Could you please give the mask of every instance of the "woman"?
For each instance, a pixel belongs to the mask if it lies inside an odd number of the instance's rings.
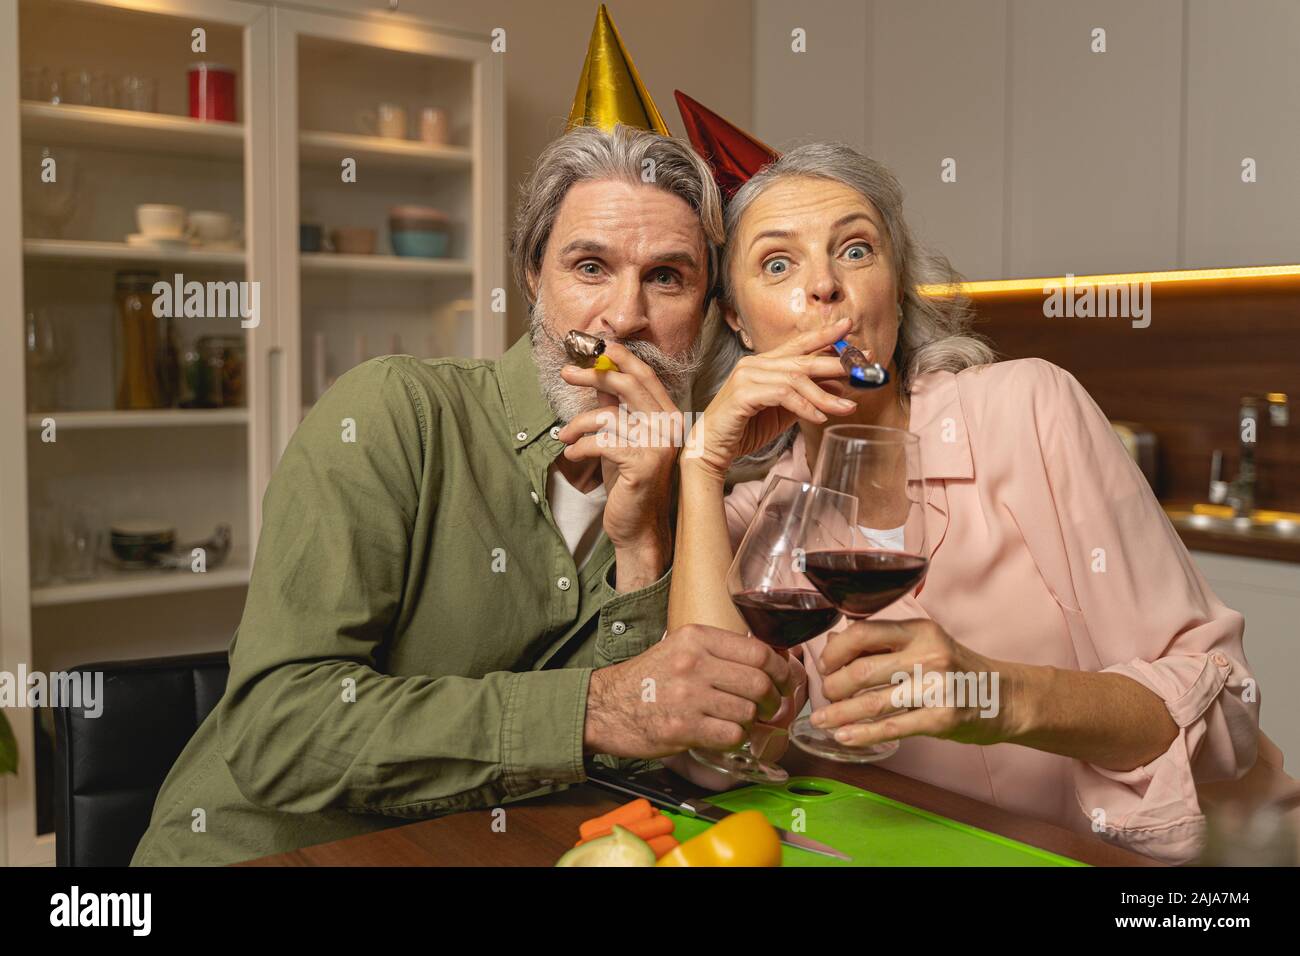
[[[884,167],[846,147],[818,144],[792,150],[741,187],[728,207],[723,275],[726,323],[736,335],[727,377],[696,427],[699,454],[682,455],[678,536],[669,613],[669,629],[691,621],[746,631],[726,592],[728,561],[755,511],[763,482],[740,483],[724,498],[724,478],[739,457],[774,463],[770,471],[808,481],[826,426],[847,423],[890,426],[919,434],[929,495],[925,516],[931,565],[923,588],[860,624],[839,626],[805,645],[814,723],[852,745],[908,737],[881,766],[1008,808],[1107,837],[1168,862],[1190,861],[1202,846],[1205,826],[1196,785],[1241,777],[1254,765],[1259,747],[1258,699],[1242,648],[1243,618],[1214,597],[1101,411],[1070,373],[1036,358],[996,363],[986,344],[966,332],[968,309],[961,296],[923,297],[917,287],[956,281],[945,259],[924,252],[908,233],[898,183]],[[854,696],[918,665],[927,672],[998,672],[1001,692],[997,716],[981,718],[978,707],[924,706],[896,712],[885,690]],[[890,384],[874,391],[852,390],[830,344],[844,337],[890,369]]]

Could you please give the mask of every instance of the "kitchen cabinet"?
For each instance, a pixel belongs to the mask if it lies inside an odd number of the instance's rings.
[[[1294,263],[1300,255],[1300,179],[1293,174],[1300,151],[1300,5],[1290,0],[1153,0],[1137,4],[1119,0],[971,0],[875,0],[800,4],[755,0],[755,134],[780,150],[807,141],[845,141],[888,163],[904,186],[908,216],[921,238],[943,253],[970,280]],[[808,53],[790,53],[791,30],[806,30]],[[1257,182],[1241,182],[1244,158],[1256,160]],[[941,163],[955,159],[956,182],[941,180]],[[1096,30],[1105,30],[1105,52],[1093,52]]]
[[[903,185],[908,220],[915,230],[949,256],[958,272],[972,278],[996,278],[1004,274],[1006,128],[1007,0],[978,0],[954,5],[946,0],[875,3],[870,29],[870,115],[869,154],[887,164]],[[926,77],[925,82],[899,83],[899,77]]]
[[[10,342],[24,341],[26,312],[42,312],[55,332],[57,364],[27,363],[22,348],[0,350],[0,439],[10,456],[0,475],[0,671],[53,672],[79,664],[226,649],[242,614],[267,482],[290,436],[323,387],[358,361],[390,352],[494,356],[504,347],[505,315],[493,290],[504,288],[504,97],[501,58],[491,54],[489,40],[406,17],[318,12],[238,0],[0,0],[0,60],[21,68],[0,72],[0,318]],[[121,410],[114,407],[114,272],[146,268],[190,281],[251,284],[261,303],[256,324],[210,315],[177,320],[183,338],[213,333],[239,338],[243,353],[244,400],[229,407]],[[48,513],[53,506],[97,516],[101,534],[112,520],[144,514],[174,526],[179,543],[206,539],[219,522],[231,525],[232,552],[225,562],[201,572],[114,569],[101,560],[89,580],[33,575],[49,545]],[[52,864],[48,779],[41,711],[8,710],[20,747],[19,776],[0,778],[0,864]],[[243,223],[243,245],[223,249],[143,248],[123,241],[142,202],[220,211]],[[157,113],[32,98],[27,73],[33,67],[147,74],[157,79]],[[451,216],[450,248],[443,259],[404,258],[389,253],[387,219],[389,206],[435,205]],[[359,114],[383,101],[444,111],[447,143],[435,146],[362,134]],[[199,58],[233,66],[237,79],[237,121],[205,123],[188,117],[186,71]],[[299,223],[306,218],[326,226],[372,227],[379,238],[374,255],[299,252]],[[35,172],[45,149],[55,158],[70,195],[50,203]],[[193,53],[191,30],[205,30],[207,50]],[[355,182],[340,175],[344,163],[355,163]]]
[[[1186,221],[1181,264],[1190,267],[1300,263],[1300,4],[1292,0],[1256,0],[1227,4],[1212,0],[1190,0],[1187,9],[1187,116],[1184,191]],[[1253,160],[1255,182],[1243,182],[1243,162]]]
[[[1172,269],[1177,265],[1180,141],[1180,105],[1183,4],[1177,0],[1155,0],[1138,4],[1117,0],[1097,0],[1086,4],[1013,0],[1009,40],[1007,278]],[[1093,30],[1104,30],[1105,52],[1093,52]]]
[[[1261,727],[1286,755],[1286,770],[1294,776],[1300,763],[1300,699],[1292,690],[1300,680],[1300,594],[1300,564],[1193,551],[1190,555],[1216,595],[1228,606],[1245,616],[1244,647],[1248,664],[1259,684],[1261,708]]]

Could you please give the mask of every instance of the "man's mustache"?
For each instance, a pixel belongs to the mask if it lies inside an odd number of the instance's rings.
[[[652,343],[641,339],[622,337],[610,334],[589,333],[608,342],[614,342],[624,347],[651,368],[662,383],[671,391],[673,387],[685,385],[691,376],[704,364],[704,352],[700,338],[689,350],[679,356],[669,353]],[[547,325],[542,324],[540,330],[551,346],[555,355],[564,355],[564,362],[568,361],[562,338],[553,333]]]

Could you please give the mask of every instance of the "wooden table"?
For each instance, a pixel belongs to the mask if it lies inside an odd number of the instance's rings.
[[[492,810],[468,811],[249,861],[240,866],[550,866],[573,845],[580,823],[627,801],[586,783],[526,802],[507,805],[508,839],[492,829]],[[1097,837],[1073,832],[1056,825],[1035,820],[872,765],[850,765],[828,761],[794,750],[780,762],[791,774],[832,778],[1055,853],[1097,866],[1161,866],[1157,861],[1107,843]]]

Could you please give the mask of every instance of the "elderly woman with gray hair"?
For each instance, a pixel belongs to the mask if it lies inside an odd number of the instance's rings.
[[[1107,838],[1169,862],[1191,861],[1203,846],[1205,825],[1197,787],[1244,776],[1268,742],[1258,731],[1258,698],[1242,647],[1243,619],[1211,592],[1100,409],[1069,372],[1038,359],[997,362],[985,342],[969,333],[969,309],[947,260],[922,249],[903,219],[901,189],[886,167],[843,146],[818,144],[795,149],[762,170],[738,191],[728,207],[722,272],[724,317],[732,333],[720,345],[722,379],[681,462],[681,494],[668,627],[694,622],[746,632],[725,585],[730,559],[757,508],[762,482],[742,482],[726,493],[725,480],[738,458],[771,463],[770,473],[809,481],[827,426],[848,423],[890,427],[918,434],[928,495],[924,508],[930,565],[923,588],[861,622],[841,624],[805,645],[813,724],[845,745],[862,746],[909,737],[881,766],[1002,806]],[[1001,694],[995,715],[951,702],[899,708],[891,702],[891,674],[912,674],[998,674]],[[890,381],[874,391],[853,390],[831,344],[845,338],[889,369]],[[773,723],[787,723],[804,702],[796,698]]]

